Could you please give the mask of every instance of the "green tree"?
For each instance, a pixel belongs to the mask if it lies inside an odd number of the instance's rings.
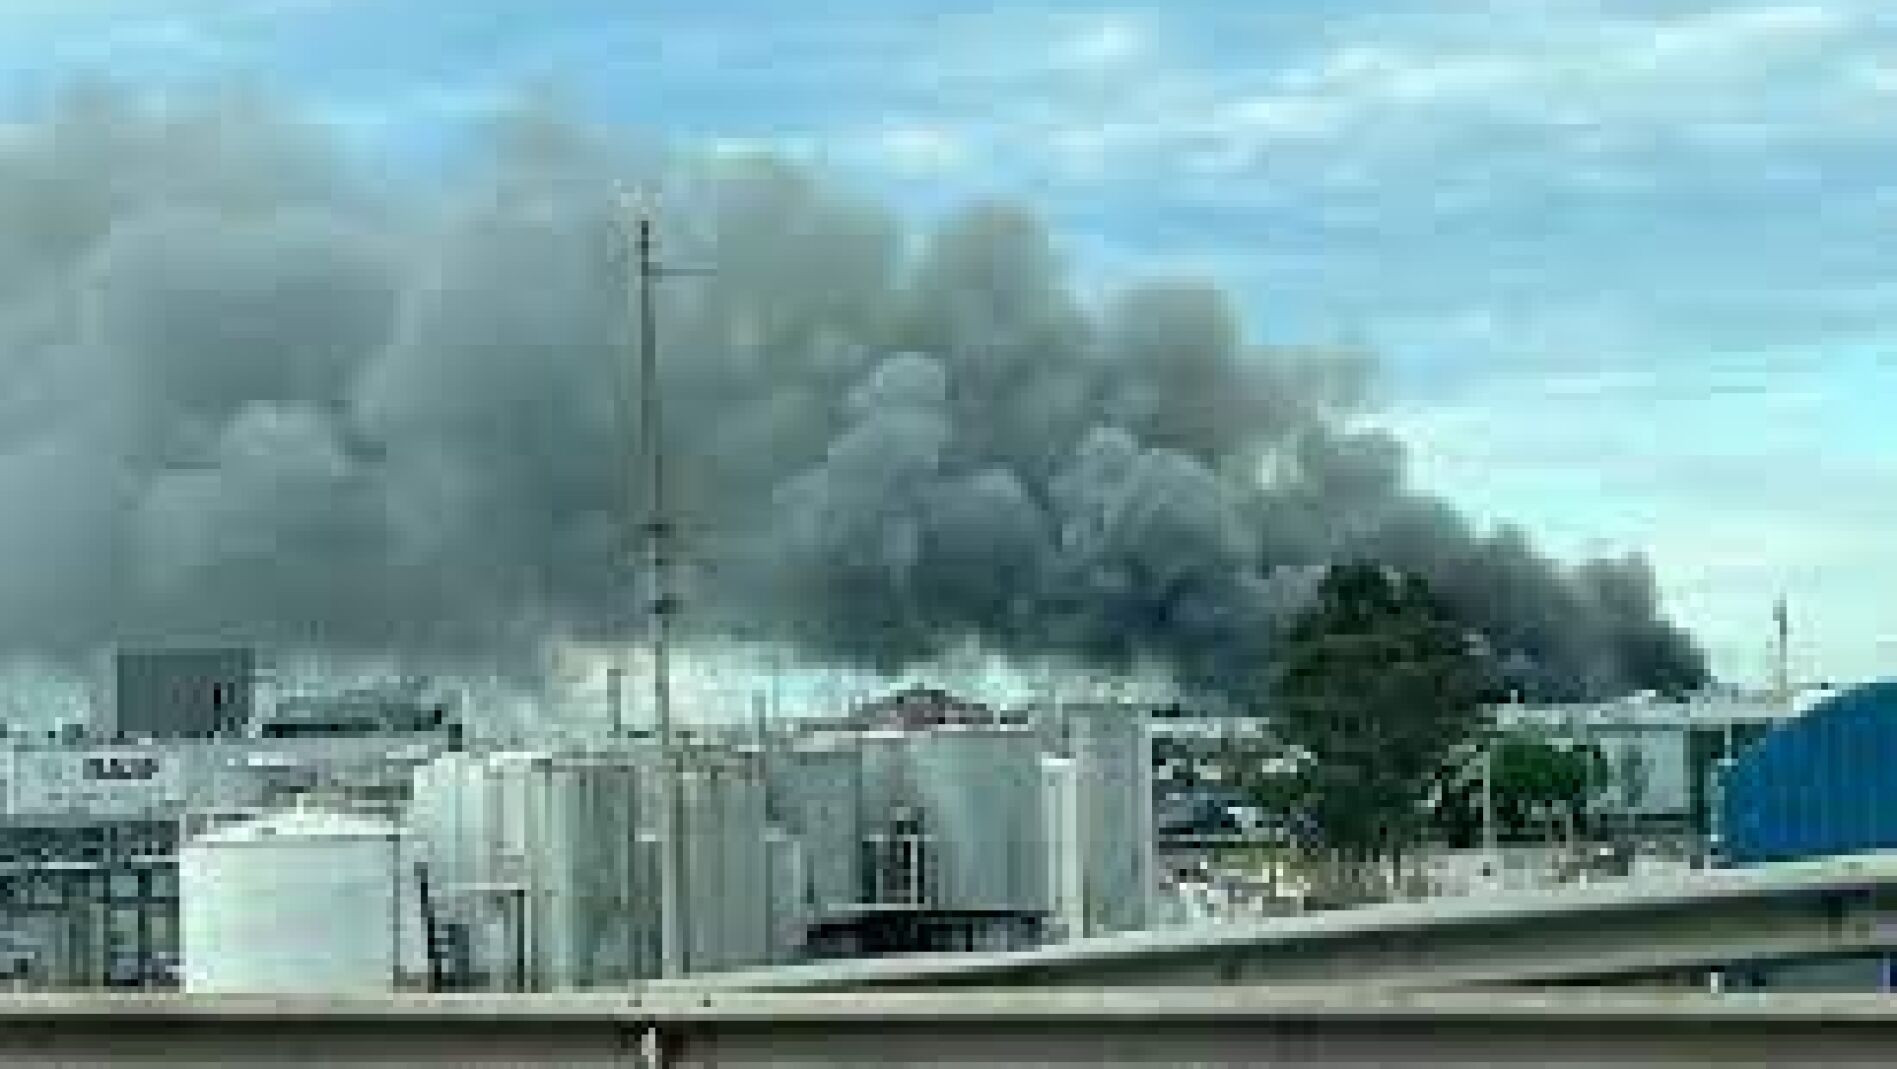
[[[1499,735],[1472,742],[1462,757],[1460,766],[1445,783],[1437,803],[1436,830],[1448,844],[1467,848],[1481,843],[1483,776],[1491,767],[1495,778],[1492,795],[1498,836],[1503,839],[1544,838],[1561,831],[1578,835],[1585,833],[1589,802],[1605,793],[1612,781],[1611,765],[1599,746],[1557,743],[1533,735]]]
[[[1606,762],[1597,748],[1563,746],[1527,735],[1503,738],[1495,744],[1493,763],[1495,779],[1494,791],[1497,813],[1503,827],[1518,835],[1528,835],[1559,822],[1562,827],[1575,830],[1584,819],[1588,800],[1601,792],[1607,781]]]
[[[1428,827],[1427,803],[1447,778],[1449,768],[1486,726],[1493,674],[1485,647],[1417,578],[1373,563],[1333,566],[1322,583],[1311,607],[1293,628],[1285,644],[1277,678],[1274,721],[1281,738],[1304,754],[1300,808],[1326,850],[1337,860],[1358,863],[1399,859]]]

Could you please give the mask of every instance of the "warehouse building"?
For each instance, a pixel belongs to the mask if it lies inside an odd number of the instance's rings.
[[[113,720],[110,733],[117,739],[202,739],[240,734],[253,716],[258,667],[255,652],[244,648],[214,649],[120,650],[113,659]]]
[[[1502,705],[1495,710],[1496,727],[1505,732],[1528,734],[1597,748],[1605,759],[1607,776],[1590,803],[1595,818],[1615,832],[1695,839],[1703,838],[1713,828],[1719,763],[1740,752],[1794,714],[1794,705],[1774,696],[1703,695],[1681,700],[1634,698],[1615,702],[1548,705]]]

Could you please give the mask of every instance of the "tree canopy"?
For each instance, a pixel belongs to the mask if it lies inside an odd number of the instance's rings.
[[[1376,564],[1357,563],[1330,568],[1311,606],[1288,635],[1276,681],[1275,724],[1282,739],[1305,754],[1300,808],[1325,847],[1342,857],[1365,859],[1396,856],[1419,838],[1428,820],[1425,805],[1471,739],[1484,730],[1494,675],[1485,644],[1447,609],[1419,578]]]
[[[1488,743],[1489,760],[1471,759],[1456,789],[1446,792],[1438,808],[1438,825],[1451,843],[1474,844],[1481,834],[1481,779],[1484,774],[1493,774],[1492,796],[1498,833],[1508,839],[1549,835],[1558,827],[1579,828],[1587,821],[1589,800],[1602,794],[1610,783],[1611,771],[1599,746],[1569,744],[1532,736],[1516,735],[1497,738]]]

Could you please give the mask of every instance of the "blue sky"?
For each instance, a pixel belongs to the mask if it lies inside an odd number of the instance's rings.
[[[1099,285],[1148,271],[1210,273],[1241,295],[1261,340],[1364,342],[1388,357],[1379,417],[1411,440],[1417,481],[1483,516],[1521,519],[1565,554],[1648,548],[1678,614],[1703,637],[1724,675],[1752,681],[1764,675],[1772,598],[1791,595],[1802,677],[1860,679],[1897,665],[1897,423],[1887,417],[1897,390],[1897,10],[1888,0],[1257,0],[979,5],[871,0],[512,0],[9,0],[0,6],[0,116],[30,114],[63,78],[100,70],[169,91],[238,78],[277,89],[368,147],[437,160],[489,110],[529,86],[552,86],[593,115],[680,142],[769,147],[816,160],[918,219],[976,198],[1010,196],[1049,215],[1081,276]]]

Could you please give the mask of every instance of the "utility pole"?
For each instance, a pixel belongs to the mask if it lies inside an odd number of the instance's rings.
[[[680,604],[674,587],[675,535],[667,494],[667,463],[657,342],[655,297],[656,281],[665,276],[705,273],[662,265],[656,260],[653,212],[642,198],[626,196],[621,203],[632,251],[632,299],[637,321],[638,405],[638,458],[645,466],[645,506],[642,526],[648,584],[648,637],[652,662],[651,693],[660,748],[664,795],[660,871],[662,975],[681,977],[690,973],[690,893],[684,838],[686,832],[682,788],[685,764],[673,723],[669,656],[672,624]]]
[[[1501,880],[1494,786],[1495,764],[1495,739],[1484,740],[1482,755],[1482,771],[1481,808],[1483,852],[1485,873],[1491,889],[1499,887]]]
[[[1789,711],[1793,703],[1793,698],[1790,669],[1789,631],[1790,627],[1788,601],[1782,594],[1777,600],[1774,607],[1775,636],[1774,697],[1782,710]]]
[[[770,662],[769,697],[768,716],[773,723],[779,722],[782,715],[782,679],[785,668],[785,659],[782,647],[774,644],[771,648]]]
[[[754,691],[752,698],[755,737],[758,750],[756,768],[763,816],[760,849],[763,906],[764,958],[768,964],[777,964],[777,930],[775,862],[771,832],[775,818],[775,801],[771,787],[773,771],[771,764],[772,744],[770,715],[766,694]]]
[[[625,737],[624,704],[623,686],[625,670],[622,666],[615,664],[608,667],[606,673],[608,691],[607,696],[609,713],[611,721],[611,737],[615,745],[622,744]]]

